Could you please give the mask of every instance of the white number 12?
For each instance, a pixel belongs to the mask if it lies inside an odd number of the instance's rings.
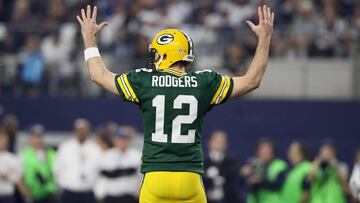
[[[198,111],[198,103],[197,99],[193,96],[189,95],[180,95],[175,98],[173,105],[173,109],[182,109],[182,104],[189,104],[189,115],[178,115],[172,122],[172,130],[171,143],[195,143],[195,134],[196,130],[194,129],[188,130],[188,134],[184,135],[181,134],[181,124],[192,124],[196,120]],[[165,95],[157,95],[152,101],[152,106],[156,108],[155,133],[152,133],[152,141],[159,142],[168,143],[168,135],[164,133],[165,109]]]

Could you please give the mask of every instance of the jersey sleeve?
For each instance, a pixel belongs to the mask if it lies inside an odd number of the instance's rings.
[[[116,75],[115,79],[115,83],[120,96],[122,97],[124,101],[131,102],[137,104],[139,104],[139,94],[138,94],[140,90],[139,73],[135,71],[130,72],[119,75]]]
[[[225,102],[230,98],[233,88],[233,80],[231,77],[219,74],[214,71],[210,71],[208,75],[208,80],[210,83],[210,89],[209,87],[211,97],[211,101],[210,103],[212,106],[221,104]]]

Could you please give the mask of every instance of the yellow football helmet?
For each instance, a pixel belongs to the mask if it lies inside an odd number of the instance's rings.
[[[156,35],[149,47],[152,57],[151,63],[155,66],[155,68],[160,70],[168,68],[176,62],[181,61],[189,62],[189,63],[193,62],[195,57],[194,54],[194,46],[192,40],[188,34],[178,29],[167,29],[163,30]]]

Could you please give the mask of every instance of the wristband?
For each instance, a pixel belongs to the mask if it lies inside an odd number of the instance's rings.
[[[84,58],[86,62],[91,58],[96,57],[100,57],[100,55],[99,51],[97,47],[90,47],[92,48],[88,48],[84,50]]]

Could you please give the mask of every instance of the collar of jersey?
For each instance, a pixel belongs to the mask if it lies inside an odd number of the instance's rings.
[[[182,76],[186,75],[186,72],[173,68],[167,68],[160,71],[168,73],[178,76]]]

